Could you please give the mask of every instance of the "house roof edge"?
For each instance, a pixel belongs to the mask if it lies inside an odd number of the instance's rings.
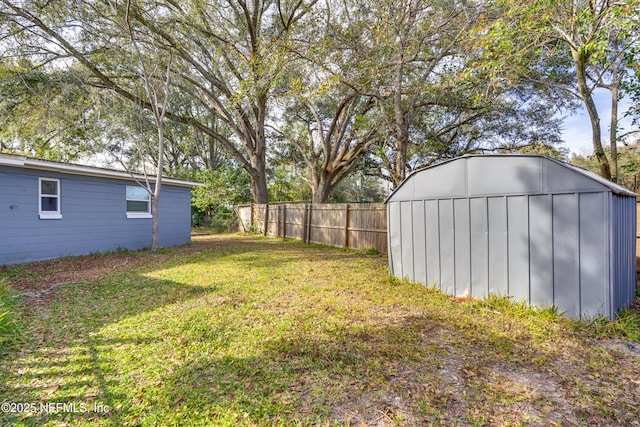
[[[152,176],[136,173],[130,173],[125,171],[68,163],[39,159],[25,156],[2,153],[0,153],[0,166],[6,166],[63,173],[77,175],[114,179],[121,179],[133,181],[144,181]],[[189,187],[199,186],[204,185],[201,183],[169,177],[162,177],[162,183],[176,186]]]

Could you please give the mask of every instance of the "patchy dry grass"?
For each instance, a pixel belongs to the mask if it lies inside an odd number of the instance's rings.
[[[170,249],[162,255],[121,253],[32,264],[0,271],[13,288],[24,294],[15,310],[23,332],[22,340],[8,349],[0,361],[0,402],[4,402],[0,425],[170,426],[175,425],[408,425],[640,425],[640,346],[606,322],[587,324],[568,321],[550,310],[538,311],[500,299],[460,302],[419,285],[389,279],[385,257],[263,238],[228,236],[198,236],[190,247]]]

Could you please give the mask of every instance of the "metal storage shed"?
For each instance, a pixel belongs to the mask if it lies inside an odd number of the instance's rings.
[[[627,306],[635,296],[636,194],[578,167],[545,156],[531,155],[483,155],[461,157],[411,174],[387,199],[389,263],[391,275],[429,285],[434,285],[447,294],[484,297],[490,294],[508,295],[536,306],[557,306],[571,317],[589,318],[600,315],[613,319],[619,309]]]

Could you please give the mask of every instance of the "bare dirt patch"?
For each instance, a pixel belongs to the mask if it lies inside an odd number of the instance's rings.
[[[53,259],[23,264],[6,266],[0,266],[0,278],[5,278],[16,292],[28,296],[38,296],[39,303],[45,303],[52,292],[59,286],[67,284],[73,284],[90,283],[98,281],[105,276],[119,270],[126,270],[138,267],[150,262],[158,262],[170,256],[178,256],[202,251],[225,244],[224,240],[218,236],[199,233],[194,235],[190,244],[183,246],[164,249],[158,255],[148,250],[132,251],[119,251]]]

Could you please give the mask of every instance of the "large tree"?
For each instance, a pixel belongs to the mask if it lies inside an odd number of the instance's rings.
[[[359,162],[370,150],[376,141],[378,128],[374,111],[375,104],[372,98],[362,96],[352,90],[342,87],[341,90],[328,92],[323,100],[303,99],[287,110],[289,124],[284,131],[279,133],[284,139],[293,145],[303,159],[309,173],[308,182],[311,188],[313,204],[326,202],[332,190],[346,177],[352,172]]]
[[[360,62],[362,69],[358,79],[348,82],[363,93],[373,96],[377,101],[380,118],[384,125],[388,147],[379,150],[384,171],[383,176],[396,186],[406,177],[407,163],[411,144],[416,142],[414,131],[433,105],[450,105],[452,101],[450,94],[457,84],[455,76],[459,71],[460,42],[466,31],[473,23],[482,7],[480,3],[448,2],[433,0],[384,0],[379,2],[362,2],[345,21],[348,25],[342,32],[342,37],[357,50],[363,51],[358,58],[367,57]],[[354,33],[352,27],[359,33]]]
[[[91,89],[78,83],[82,78],[78,69],[48,71],[36,68],[28,61],[0,60],[0,151],[22,154],[51,160],[72,161],[91,152],[93,148],[89,142],[95,139],[98,127],[94,117],[87,113],[91,99]]]
[[[619,96],[619,89],[625,73],[624,56],[626,50],[638,43],[638,12],[640,5],[638,0],[617,1],[613,0],[496,0],[493,11],[498,17],[494,21],[489,15],[482,25],[484,65],[497,71],[496,75],[505,78],[516,76],[530,80],[542,85],[559,88],[580,100],[588,112],[592,133],[593,148],[602,176],[608,179],[616,179],[604,149],[600,124],[601,112],[594,101],[594,91],[596,87],[606,87],[612,91],[614,114]],[[554,68],[547,66],[540,75],[537,65],[541,62],[548,64],[548,61],[564,61],[575,77],[568,83],[560,83],[555,79]],[[611,144],[615,155],[617,117],[615,113],[611,126]]]
[[[125,32],[119,31],[114,22],[125,18],[151,44],[172,54],[173,60],[171,83],[172,89],[199,101],[186,107],[173,105],[166,112],[166,118],[192,127],[211,138],[224,147],[249,174],[254,201],[263,203],[268,201],[266,170],[267,137],[265,131],[273,88],[285,71],[288,58],[284,45],[289,34],[316,1],[258,0],[221,0],[205,3],[197,1],[174,2],[169,0],[156,2],[134,0],[122,2],[112,1],[59,2],[40,5],[3,0],[0,12],[9,23],[21,46],[31,48],[48,61],[54,58],[74,58],[93,75],[92,84],[110,91],[150,110],[153,104],[130,86],[130,76],[122,66],[135,61],[136,53]],[[220,133],[218,126],[212,126],[213,115],[233,133]]]
[[[300,56],[321,70],[313,72],[308,80],[316,81],[319,93],[339,81],[345,94],[354,91],[361,99],[374,100],[375,106],[368,114],[368,125],[376,127],[376,156],[381,176],[396,187],[409,172],[438,160],[484,149],[517,148],[525,144],[541,142],[553,143],[558,141],[559,128],[546,99],[535,99],[519,81],[492,84],[488,74],[469,71],[476,67],[478,46],[471,42],[472,35],[485,10],[483,2],[466,3],[425,0],[381,1],[358,0],[347,3],[328,2],[323,14],[316,18],[313,33],[321,36],[321,42],[299,48]]]

